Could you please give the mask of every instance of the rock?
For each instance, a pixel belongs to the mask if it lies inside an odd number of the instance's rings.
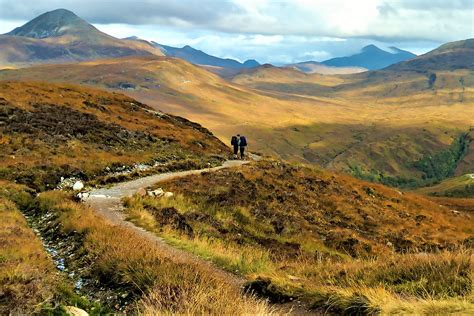
[[[87,199],[88,198],[90,194],[87,192],[82,192],[78,194],[77,193],[77,197],[81,200]]]
[[[152,191],[148,191],[148,195],[150,196],[159,197],[163,196],[165,193],[163,189],[162,188],[158,188],[158,189]]]
[[[389,247],[393,247],[393,245],[390,241],[385,244]]]
[[[460,212],[456,210],[451,210],[452,213],[456,215],[460,215]]]
[[[80,181],[76,181],[73,186],[73,190],[75,191],[79,191],[83,189],[84,188],[84,184]]]
[[[137,192],[138,195],[142,197],[146,196],[147,194],[146,190],[143,188],[139,188]]]
[[[164,198],[170,198],[174,196],[175,195],[171,192],[165,192],[164,194]]]
[[[89,314],[85,311],[84,310],[74,306],[66,306],[65,308],[65,312],[67,315],[74,316],[88,316]]]

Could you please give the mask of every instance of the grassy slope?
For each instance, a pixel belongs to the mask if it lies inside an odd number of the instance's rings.
[[[0,250],[0,313],[27,314],[34,313],[64,315],[64,306],[71,305],[81,307],[93,315],[118,312],[113,296],[101,297],[93,304],[75,294],[70,280],[66,278],[66,274],[58,273],[50,258],[46,253],[40,241],[30,229],[19,209],[33,218],[48,218],[39,229],[43,238],[51,238],[67,243],[66,248],[76,250],[73,254],[63,258],[66,271],[95,285],[99,294],[110,288],[126,296],[129,303],[125,311],[135,314],[140,311],[146,314],[169,314],[173,313],[198,314],[206,313],[217,314],[227,314],[231,313],[246,314],[253,312],[272,314],[266,303],[249,296],[244,296],[235,285],[227,284],[204,268],[192,263],[186,263],[178,261],[156,247],[153,242],[125,228],[113,225],[103,218],[96,215],[93,210],[72,201],[67,193],[56,191],[43,192],[36,197],[26,187],[0,180],[0,214],[2,218],[0,225],[0,235],[2,243]]]
[[[265,289],[273,300],[288,300],[287,295],[299,297],[313,303],[315,308],[321,308],[338,313],[347,308],[368,312],[373,311],[414,313],[445,312],[472,312],[472,267],[470,251],[444,251],[420,255],[407,253],[440,248],[456,248],[473,235],[472,220],[468,215],[454,216],[449,210],[419,196],[401,193],[382,186],[365,183],[343,176],[274,161],[266,161],[241,168],[168,181],[159,186],[176,193],[173,199],[141,198],[137,196],[126,200],[126,211],[130,219],[145,228],[154,231],[174,244],[211,260],[231,271],[238,272],[255,281],[253,289]]]
[[[110,312],[99,304],[90,302],[74,292],[72,282],[66,279],[65,275],[58,272],[50,257],[46,252],[40,240],[31,229],[20,210],[30,209],[34,204],[34,199],[31,190],[24,186],[0,180],[0,215],[2,219],[0,223],[0,238],[2,247],[0,247],[0,313],[17,315],[30,314],[63,314],[65,305],[73,305],[85,309],[93,315]]]
[[[446,149],[460,133],[466,132],[473,123],[474,76],[467,70],[440,73],[432,87],[428,87],[428,74],[405,73],[386,76],[380,73],[361,74],[350,76],[328,76],[304,74],[291,69],[265,68],[239,75],[232,84],[200,68],[180,60],[167,58],[130,58],[56,66],[45,66],[1,72],[0,78],[44,78],[44,73],[48,73],[48,80],[73,82],[120,90],[124,85],[131,88],[123,91],[141,101],[164,111],[184,116],[205,125],[224,141],[237,131],[246,134],[250,141],[250,149],[276,155],[288,159],[313,163],[335,170],[347,170],[357,164],[366,173],[382,172],[389,176],[397,175],[404,178],[422,179],[423,173],[413,167],[413,163],[423,157]]]
[[[170,166],[177,163],[183,168],[195,168],[224,159],[228,149],[206,130],[198,125],[179,118],[154,112],[148,107],[128,97],[87,88],[81,88],[69,85],[57,85],[26,82],[1,82],[0,87],[0,141],[2,145],[0,156],[0,176],[42,190],[55,187],[61,177],[77,176],[86,180],[91,180],[105,173],[107,167],[157,162]]]

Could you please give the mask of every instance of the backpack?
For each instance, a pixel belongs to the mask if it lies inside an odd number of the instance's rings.
[[[241,136],[240,138],[240,142],[239,144],[241,147],[246,146],[247,146],[247,142],[245,136]]]
[[[238,144],[238,140],[236,136],[232,136],[231,141],[231,145],[237,146]]]

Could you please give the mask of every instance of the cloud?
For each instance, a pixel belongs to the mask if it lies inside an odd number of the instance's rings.
[[[39,1],[19,0],[0,0],[0,33],[6,32],[45,12],[60,8],[71,10],[103,31],[119,38],[135,35],[145,39],[173,46],[190,45],[214,55],[242,60],[254,58],[260,61],[280,64],[311,60],[321,61],[329,58],[357,53],[364,45],[375,44],[382,48],[393,46],[419,53],[423,53],[438,46],[444,42],[474,37],[474,2],[470,0],[365,0],[361,1],[347,0],[145,0],[133,2],[129,0],[60,0]]]
[[[350,0],[282,0],[278,1],[266,0],[179,0],[145,0],[133,2],[126,0],[103,1],[89,0],[60,0],[39,1],[19,0],[0,0],[0,19],[28,20],[41,13],[61,7],[68,8],[92,23],[105,24],[147,25],[159,28],[164,26],[173,27],[187,31],[196,29],[235,34],[284,35],[311,36],[344,38],[351,37],[374,37],[382,39],[428,40],[441,42],[470,37],[474,37],[473,23],[473,0],[399,0],[395,1],[381,0],[354,1]]]

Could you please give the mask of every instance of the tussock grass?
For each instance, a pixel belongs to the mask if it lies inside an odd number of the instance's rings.
[[[203,313],[220,314],[247,314],[256,311],[262,313],[272,313],[265,302],[242,294],[238,287],[228,283],[220,277],[214,276],[212,272],[196,263],[190,262],[183,262],[155,246],[153,242],[124,227],[115,226],[103,218],[95,214],[93,210],[70,201],[65,193],[51,192],[45,192],[38,196],[39,211],[43,212],[47,210],[56,214],[63,233],[68,234],[74,233],[83,236],[81,248],[91,266],[90,272],[91,276],[127,290],[134,294],[138,301],[138,308],[145,314]]]
[[[0,314],[26,314],[40,311],[43,306],[53,301],[56,291],[56,287],[59,279],[55,274],[55,269],[52,262],[44,250],[40,242],[28,226],[25,219],[14,203],[0,196],[0,302]]]
[[[371,255],[351,256],[341,253],[329,243],[322,245],[314,241],[314,233],[320,234],[324,227],[315,226],[309,235],[307,224],[294,214],[306,204],[314,203],[314,208],[344,209],[344,213],[335,213],[332,218],[339,216],[347,223],[355,224],[358,220],[350,220],[353,206],[363,207],[370,215],[373,223],[379,219],[385,224],[380,226],[382,233],[386,228],[385,223],[392,225],[390,217],[396,212],[403,214],[425,214],[433,219],[429,224],[445,228],[444,235],[456,238],[454,231],[462,232],[466,223],[461,227],[447,228],[448,216],[445,210],[421,197],[403,194],[381,186],[359,183],[344,176],[328,180],[322,172],[318,172],[315,183],[323,183],[339,193],[337,197],[327,197],[316,190],[315,202],[307,198],[302,201],[294,193],[309,195],[308,191],[314,190],[314,186],[303,188],[298,186],[298,181],[286,182],[284,174],[290,172],[292,167],[277,165],[277,169],[282,169],[282,175],[272,179],[273,168],[264,165],[259,168],[245,167],[240,170],[174,180],[160,185],[167,190],[171,190],[176,194],[171,199],[135,196],[124,199],[125,211],[129,220],[162,237],[170,243],[214,262],[225,269],[239,273],[254,283],[269,282],[262,293],[278,301],[278,297],[300,298],[311,304],[315,310],[340,314],[408,313],[417,314],[452,312],[467,313],[473,309],[473,251],[460,247],[462,240],[451,250],[431,249],[429,253],[415,248],[404,251],[396,251],[384,245],[386,249],[375,248]],[[163,221],[164,211],[171,208],[177,212],[179,221],[192,227],[192,234],[169,221]],[[265,185],[291,201],[284,212],[276,207],[284,207],[286,202],[275,203],[270,194],[258,185]],[[417,225],[412,229],[410,240],[415,240],[432,232],[432,226],[426,229]],[[279,226],[265,221],[281,217],[285,219],[291,213],[291,221],[283,222],[284,231],[276,234]],[[303,218],[311,223],[323,220],[324,213]],[[301,242],[301,248],[296,253],[286,243],[293,241]],[[383,206],[394,202],[398,205],[386,214]],[[309,184],[313,175],[305,168],[304,178]],[[272,209],[259,219],[253,216],[262,210]],[[287,197],[280,192],[291,185],[291,194]],[[260,242],[261,236],[274,239],[273,243]],[[246,192],[250,195],[248,204],[244,197]],[[239,179],[237,183],[233,181],[234,173]],[[371,226],[372,232],[377,230],[379,226]],[[376,209],[380,209],[381,213],[371,212]],[[440,211],[433,213],[433,206]],[[259,177],[261,171],[266,177]]]

